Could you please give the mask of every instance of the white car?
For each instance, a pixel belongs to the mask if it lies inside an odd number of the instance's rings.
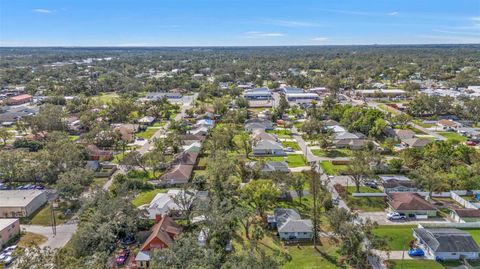
[[[5,249],[6,252],[12,252],[16,250],[17,248],[17,246],[15,245],[11,245],[13,246],[10,246],[6,248]]]
[[[391,213],[387,213],[387,219],[390,220],[406,220],[406,215],[402,213],[394,212],[389,212]]]

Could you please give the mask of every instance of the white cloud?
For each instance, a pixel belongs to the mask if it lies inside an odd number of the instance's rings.
[[[252,31],[248,31],[250,32],[246,32],[245,35],[246,38],[253,38],[270,37],[280,37],[285,36],[285,34],[277,32],[270,32]]]
[[[388,13],[388,15],[393,16],[397,15],[400,13],[396,11],[395,11],[393,12]]]
[[[282,20],[269,19],[265,20],[267,24],[288,27],[319,27],[323,25],[321,25],[316,23],[304,21],[288,20]]]
[[[33,9],[34,12],[38,13],[49,14],[53,12],[52,10],[44,9]]]
[[[323,42],[328,40],[328,38],[326,37],[316,37],[311,40],[318,42]]]

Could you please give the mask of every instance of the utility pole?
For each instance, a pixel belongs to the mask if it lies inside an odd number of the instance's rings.
[[[52,231],[55,236],[56,234],[56,219],[55,215],[53,201],[51,204],[51,219]]]

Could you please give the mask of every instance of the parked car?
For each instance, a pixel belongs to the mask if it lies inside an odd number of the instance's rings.
[[[332,200],[332,204],[336,206],[340,205],[339,204],[339,198],[337,197],[338,198],[333,198]]]
[[[377,183],[373,181],[368,181],[364,183],[365,186],[376,189],[377,187],[378,189]]]
[[[405,214],[396,212],[389,212],[391,213],[387,213],[387,219],[390,220],[406,220],[407,218]]]
[[[129,249],[125,249],[117,256],[116,260],[116,264],[119,265],[124,265],[127,260],[130,254],[130,250]]]
[[[4,249],[6,250],[3,251],[8,252],[14,252],[17,248],[17,246],[15,245],[11,245],[13,246],[10,246]]]
[[[416,249],[411,249],[408,251],[408,255],[414,257],[421,257],[425,255],[424,251],[423,250],[419,248],[414,248]]]
[[[130,245],[134,243],[136,242],[134,241],[136,241],[134,236],[127,236],[125,237],[121,239],[120,238],[120,243],[123,245]]]
[[[294,152],[294,151],[292,147],[287,147],[283,150],[286,152]]]
[[[465,144],[469,146],[475,146],[478,144],[474,141],[466,141]]]

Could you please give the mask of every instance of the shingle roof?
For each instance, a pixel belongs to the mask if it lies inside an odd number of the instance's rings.
[[[269,149],[267,150],[274,149],[283,149],[282,145],[274,141],[266,140],[260,140],[255,144],[253,148],[258,150],[265,149]]]
[[[480,210],[476,209],[454,209],[455,212],[459,217],[464,218],[480,218]]]
[[[390,205],[396,210],[436,210],[436,208],[431,204],[424,200],[421,196],[416,193],[405,192],[403,193],[388,193],[390,200]]]
[[[148,250],[150,249],[145,249],[150,243],[154,238],[158,238],[165,244],[169,247],[171,247],[173,243],[175,236],[179,235],[182,231],[182,227],[175,222],[174,220],[167,216],[163,216],[161,220],[152,227],[152,232],[140,249],[143,250]]]
[[[413,230],[418,237],[419,237],[435,252],[479,252],[480,248],[469,233],[458,229],[444,228],[417,228]]]

